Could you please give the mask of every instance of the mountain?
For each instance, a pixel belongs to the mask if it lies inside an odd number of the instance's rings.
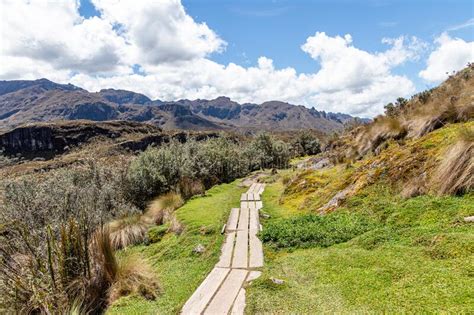
[[[353,116],[337,113],[330,113],[277,101],[272,101],[259,104],[246,103],[241,105],[227,97],[221,97],[211,100],[181,100],[170,102],[165,102],[158,100],[152,100],[145,95],[126,90],[106,89],[92,93],[70,84],[58,84],[45,79],[30,81],[0,81],[0,129],[10,129],[29,122],[39,122],[57,120],[76,120],[81,119],[97,121],[120,120],[146,122],[167,130],[177,129],[192,130],[280,130],[278,131],[305,129],[313,129],[327,133],[342,129],[347,122],[353,120]]]

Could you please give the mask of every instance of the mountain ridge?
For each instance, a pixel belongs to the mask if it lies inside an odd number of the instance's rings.
[[[74,120],[83,119],[97,121],[119,120],[145,122],[155,125],[166,130],[180,129],[187,130],[289,130],[312,129],[327,133],[341,130],[347,122],[358,119],[349,115],[340,113],[328,113],[311,108],[279,101],[268,101],[260,104],[250,103],[240,104],[223,95],[212,100],[200,99],[193,100],[185,99],[174,101],[153,100],[141,93],[119,89],[103,89],[98,92],[91,92],[71,84],[58,84],[47,79],[29,80],[0,81],[0,128],[7,129],[17,127],[25,123],[59,120]]]

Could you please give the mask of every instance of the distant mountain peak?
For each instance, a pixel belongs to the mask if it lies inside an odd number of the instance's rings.
[[[310,109],[300,105],[293,105],[286,102],[275,100],[268,101],[259,105],[251,103],[240,104],[225,95],[209,100],[204,99],[171,101],[152,100],[148,97],[142,94],[127,90],[108,88],[92,93],[70,84],[58,84],[44,78],[39,80],[29,81],[24,80],[8,81],[0,81],[0,128],[11,127],[33,121],[48,121],[60,119],[74,120],[79,119],[86,119],[99,121],[110,120],[121,120],[147,122],[166,129],[192,129],[196,130],[215,129],[256,130],[286,130],[315,129],[324,132],[329,132],[342,129],[346,121],[354,118],[346,114],[318,112],[314,107]]]

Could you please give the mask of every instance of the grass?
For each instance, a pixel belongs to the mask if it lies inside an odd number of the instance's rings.
[[[427,189],[419,196],[409,198],[399,195],[404,185],[424,172],[432,174],[447,148],[457,140],[460,129],[473,126],[473,122],[460,124],[452,124],[428,134],[421,138],[399,143],[393,142],[377,156],[371,156],[349,167],[341,165],[326,170],[289,172],[282,174],[281,179],[267,185],[263,195],[264,211],[272,216],[263,222],[264,231],[277,238],[264,244],[265,260],[262,277],[254,281],[247,289],[247,314],[326,313],[470,313],[474,307],[474,225],[464,222],[463,217],[474,215],[474,191],[460,196],[437,196],[436,191]],[[336,241],[340,231],[338,224],[324,219],[316,225],[304,219],[348,184],[355,184],[356,189],[332,215],[344,213],[365,217],[375,224],[372,228],[352,234],[341,242]],[[325,247],[318,243],[302,246],[299,240],[307,238],[306,227],[312,236],[323,235],[330,246]],[[282,285],[273,284],[271,277],[286,280]],[[278,227],[279,232],[273,235],[271,230]]]
[[[182,306],[210,271],[218,260],[220,249],[223,239],[220,230],[232,207],[238,207],[240,200],[240,194],[246,189],[239,187],[239,180],[232,183],[216,186],[206,192],[205,196],[192,198],[180,208],[176,210],[175,215],[184,226],[184,231],[179,235],[172,233],[165,234],[160,241],[146,246],[142,245],[130,247],[119,254],[126,256],[138,254],[146,258],[152,266],[153,270],[159,281],[161,293],[155,300],[148,300],[136,294],[119,299],[108,309],[107,314],[174,314],[178,313]],[[207,249],[203,254],[197,254],[192,251],[200,243]]]
[[[352,213],[346,213],[338,212],[323,216],[315,214],[303,215],[288,219],[274,220],[268,223],[265,228],[260,234],[262,241],[271,245],[277,248],[284,248],[293,247],[297,248],[318,247],[328,247],[335,244],[345,242],[376,227],[375,223],[368,220],[366,216]]]
[[[462,222],[462,217],[473,214],[474,194],[457,197],[422,196],[404,200],[385,187],[376,185],[366,188],[359,194],[349,199],[344,210],[366,216],[379,223],[378,228],[371,230],[344,243],[322,248],[298,249],[294,247],[278,250],[268,245],[264,246],[266,263],[262,277],[258,279],[248,288],[247,313],[307,313],[340,312],[344,313],[365,312],[451,312],[456,313],[469,312],[474,305],[474,275],[472,271],[474,258],[474,228]],[[280,220],[277,211],[271,211],[274,215],[264,227]],[[271,282],[272,277],[285,280],[285,285],[276,285]],[[269,203],[268,194],[264,194],[264,204]],[[270,192],[275,188],[267,187]]]

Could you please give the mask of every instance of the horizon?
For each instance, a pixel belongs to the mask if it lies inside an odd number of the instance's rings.
[[[1,1],[2,15],[0,45],[0,80],[31,80],[43,77],[54,82],[72,84],[92,92],[107,88],[121,89],[143,94],[150,98],[165,101],[209,99],[225,96],[239,103],[261,103],[274,100],[324,111],[371,118],[383,112],[383,106],[399,97],[407,97],[440,84],[453,71],[458,71],[474,60],[474,31],[473,4],[469,1],[455,1],[450,3],[421,1],[302,1],[298,2],[280,1],[236,2],[159,0],[136,3],[132,6],[123,1],[81,0],[58,3],[35,1]],[[428,26],[424,23],[425,18],[434,22]],[[421,13],[424,19],[416,19]]]

